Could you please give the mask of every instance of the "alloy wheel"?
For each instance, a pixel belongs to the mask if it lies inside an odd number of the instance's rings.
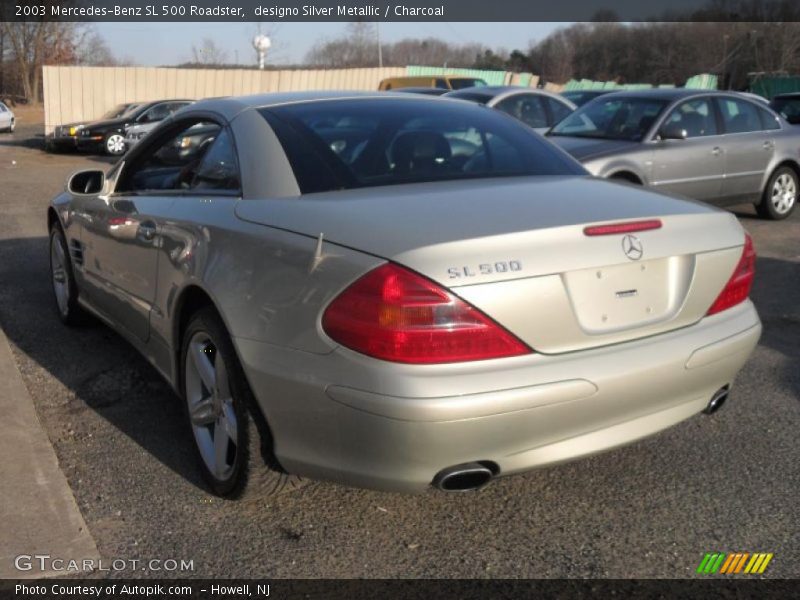
[[[120,154],[124,151],[125,145],[123,136],[119,134],[113,134],[107,138],[106,143],[106,148],[109,154],[115,155]]]
[[[195,439],[204,463],[212,475],[221,482],[230,478],[234,470],[239,445],[238,425],[226,368],[222,357],[210,336],[204,332],[196,332],[188,344],[185,362],[185,389],[189,415]]]
[[[51,238],[50,256],[51,260],[51,272],[54,292],[59,310],[62,315],[67,315],[69,308],[69,284],[66,266],[66,258],[63,246],[58,235],[53,235]]]
[[[784,172],[775,179],[771,193],[771,202],[775,210],[779,214],[785,214],[791,210],[796,200],[797,194],[797,187],[795,179],[789,174]]]

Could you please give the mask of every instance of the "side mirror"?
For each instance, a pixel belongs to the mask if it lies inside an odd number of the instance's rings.
[[[658,133],[661,140],[685,140],[688,136],[688,131],[677,124],[668,124]]]
[[[73,174],[68,181],[67,186],[67,190],[72,194],[80,196],[96,195],[102,192],[105,184],[105,173],[101,170],[84,170]]]

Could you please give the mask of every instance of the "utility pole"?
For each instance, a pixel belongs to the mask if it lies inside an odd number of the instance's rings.
[[[380,22],[376,22],[376,27],[377,46],[378,54],[378,63],[379,68],[383,68],[382,48],[381,44],[380,27]]]

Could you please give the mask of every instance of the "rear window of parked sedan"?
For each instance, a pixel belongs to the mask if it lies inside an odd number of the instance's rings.
[[[418,100],[382,99],[378,100],[342,100],[300,103],[264,109],[260,111],[270,124],[281,142],[303,193],[431,181],[515,176],[582,175],[587,174],[578,163],[563,155],[534,133],[507,116],[477,106],[450,102]]]

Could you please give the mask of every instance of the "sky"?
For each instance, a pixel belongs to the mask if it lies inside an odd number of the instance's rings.
[[[104,37],[116,58],[129,60],[134,64],[144,66],[172,65],[191,61],[193,45],[199,46],[204,37],[212,38],[218,46],[227,52],[227,62],[239,64],[255,63],[256,56],[250,42],[258,30],[258,23],[115,23],[95,23],[95,30]],[[491,48],[519,49],[526,50],[532,41],[544,39],[552,30],[567,23],[405,23],[385,22],[380,24],[381,41],[392,42],[408,37],[432,37],[456,44],[479,42]],[[263,23],[260,30],[272,36],[273,48],[266,60],[272,64],[294,64],[302,62],[307,51],[318,41],[340,37],[344,32],[347,23],[294,23]]]

